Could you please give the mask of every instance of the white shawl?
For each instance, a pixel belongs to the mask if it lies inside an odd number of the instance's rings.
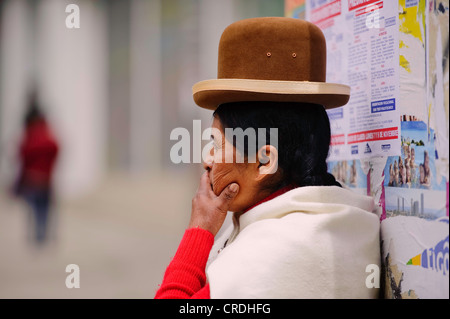
[[[366,278],[371,274],[366,272],[366,267],[370,264],[380,265],[379,219],[374,212],[374,203],[371,197],[359,195],[349,190],[335,186],[311,186],[297,188],[259,205],[241,215],[233,230],[226,231],[217,240],[211,252],[207,270],[211,298],[376,298],[379,289],[366,287]],[[225,248],[217,256],[217,250],[229,239]]]

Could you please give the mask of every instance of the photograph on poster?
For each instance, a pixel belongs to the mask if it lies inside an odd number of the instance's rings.
[[[388,157],[384,172],[385,177],[384,184],[386,196],[386,217],[399,216],[397,215],[410,216],[416,216],[429,220],[433,220],[446,215],[446,194],[447,180],[437,173],[435,163],[435,143],[436,135],[433,129],[428,129],[427,125],[421,121],[401,121],[402,134],[401,138],[402,144],[400,157],[393,156]]]
[[[385,200],[386,218],[397,216],[414,216],[429,220],[434,220],[446,216],[446,208],[445,203],[446,191],[441,191],[422,189],[405,189],[394,187],[385,187]]]
[[[446,179],[436,173],[435,158],[435,143],[436,135],[433,129],[428,129],[427,125],[421,121],[401,121],[401,155],[388,157],[384,173],[386,177],[384,185],[391,187],[414,188],[440,190],[446,190]]]
[[[328,171],[342,184],[348,187],[353,188],[357,188],[362,189],[365,191],[367,187],[367,173],[365,173],[362,167],[360,160],[351,160],[349,161],[332,161],[328,162]]]

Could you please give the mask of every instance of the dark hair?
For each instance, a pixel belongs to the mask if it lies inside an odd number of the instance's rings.
[[[269,186],[274,191],[282,187],[293,184],[297,186],[327,186],[332,185],[341,186],[332,175],[328,173],[326,160],[328,156],[330,141],[330,125],[328,116],[323,106],[314,104],[291,102],[234,102],[220,105],[213,114],[218,118],[224,128],[240,128],[244,131],[248,128],[265,128],[266,132],[273,128],[278,128],[278,167],[281,171],[281,179],[274,185]],[[266,134],[266,145],[270,145],[270,136]],[[244,145],[244,155],[248,156],[248,146]],[[236,147],[235,140],[232,144]]]
[[[45,116],[40,106],[38,100],[36,91],[32,91],[28,99],[27,111],[26,111],[23,122],[24,126],[27,127],[37,121],[46,119],[45,118]]]
[[[41,120],[43,119],[43,115],[40,109],[36,108],[32,107],[34,108],[30,108],[27,112],[24,119],[24,126],[26,127],[30,125],[39,120]]]

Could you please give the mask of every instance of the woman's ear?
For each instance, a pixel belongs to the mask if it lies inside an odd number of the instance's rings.
[[[260,178],[262,178],[266,175],[276,173],[278,168],[278,150],[274,146],[270,145],[265,145],[258,150],[258,167]]]

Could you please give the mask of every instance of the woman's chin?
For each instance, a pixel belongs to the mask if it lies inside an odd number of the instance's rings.
[[[216,182],[215,183],[213,179],[210,181],[211,187],[211,188],[216,196],[219,196],[224,189],[225,189],[226,185],[224,185],[218,181]]]
[[[212,189],[214,193],[216,196],[220,196],[220,195],[226,188],[230,184],[226,185],[219,185],[211,184]],[[231,182],[230,183],[231,185]]]

